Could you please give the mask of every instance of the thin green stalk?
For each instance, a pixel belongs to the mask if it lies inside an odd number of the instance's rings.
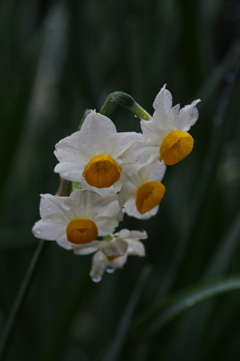
[[[41,239],[33,256],[18,293],[5,325],[1,336],[0,343],[0,360],[4,361],[7,354],[12,336],[16,328],[17,323],[25,301],[32,284],[35,275],[41,260],[49,246],[50,246],[51,242],[47,242]],[[60,178],[60,182],[58,190],[56,195],[61,196],[69,195],[71,183],[68,181]]]
[[[7,354],[12,336],[16,328],[17,323],[24,304],[30,288],[38,267],[42,258],[46,252],[51,242],[46,242],[42,239],[39,243],[37,248],[34,254],[25,276],[14,303],[9,316],[7,320],[1,336],[0,343],[0,360],[3,361],[7,355]]]

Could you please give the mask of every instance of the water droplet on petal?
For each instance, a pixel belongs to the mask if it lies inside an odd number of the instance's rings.
[[[107,267],[109,268],[106,268],[106,272],[108,273],[112,273],[115,272],[115,269],[111,267]]]
[[[101,277],[94,277],[96,278],[92,278],[92,281],[96,283],[97,283],[101,281]]]

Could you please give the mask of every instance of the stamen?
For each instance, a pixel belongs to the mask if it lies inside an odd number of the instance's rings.
[[[82,244],[89,243],[96,239],[98,235],[98,229],[95,223],[92,221],[88,219],[75,219],[70,222],[67,227],[66,232],[67,237],[68,241],[74,244]]]
[[[184,131],[178,130],[175,131],[173,131],[166,136],[163,141],[160,148],[160,161],[165,161],[163,162],[167,165],[172,165],[177,163],[183,159],[192,151],[194,143],[192,136],[188,133]]]
[[[138,211],[140,214],[144,214],[152,209],[158,205],[162,199],[165,193],[165,186],[161,183],[157,181],[151,181],[153,182],[148,182],[144,184],[138,189],[136,197],[136,207]]]
[[[90,162],[86,165],[82,174],[85,179],[89,185],[94,186],[100,188],[109,187],[115,183],[120,178],[121,172],[121,168],[114,159],[110,156],[105,154],[101,154],[92,158]]]

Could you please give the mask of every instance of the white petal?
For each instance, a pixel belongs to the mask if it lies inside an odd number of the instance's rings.
[[[68,198],[69,197],[64,197],[56,196],[49,194],[41,194],[40,209],[40,213],[41,217],[47,217],[55,213],[61,215],[61,219],[68,219],[67,214],[66,205],[65,207],[65,202]]]
[[[115,190],[113,186],[106,188],[100,188],[94,187],[88,184],[85,179],[82,179],[81,184],[81,189],[84,189],[93,191],[99,194],[103,197],[112,195],[116,195],[117,191]]]
[[[123,229],[121,230],[117,233],[117,237],[123,239],[129,237],[130,233],[131,232],[127,229]]]
[[[127,250],[128,255],[136,255],[141,257],[145,256],[145,249],[143,243],[139,241],[128,239],[128,252]]]
[[[137,231],[133,230],[135,231],[130,231],[129,234],[130,235],[126,238],[131,239],[133,239],[131,238],[139,240],[142,239],[147,239],[148,237],[147,233],[145,232],[147,231]]]
[[[97,193],[92,191],[84,190],[83,190],[79,189],[81,190],[76,190],[72,192],[67,202],[66,203],[71,209],[75,216],[75,218],[79,218],[83,217],[88,218],[94,221],[94,217],[98,214],[99,208],[100,206],[101,208],[101,203],[104,199]]]
[[[57,158],[60,162],[67,162],[69,161],[77,163],[80,162],[85,162],[86,160],[86,156],[83,151],[82,153],[80,150],[79,145],[80,130],[67,137],[61,140],[56,144],[54,153]]]
[[[105,152],[108,148],[109,139],[112,135],[116,133],[116,128],[113,122],[107,117],[95,112],[91,112],[86,118],[81,129],[81,134],[88,140],[88,144],[86,144],[86,147],[91,148],[94,154],[97,155],[104,153],[105,154],[110,154]]]
[[[107,243],[109,244],[102,248],[102,252],[107,256],[118,256],[116,257],[122,256],[125,254],[128,248],[128,243],[123,240],[119,240],[119,241]]]
[[[123,181],[123,185],[120,191],[120,192],[127,187],[130,187],[134,193],[140,185],[141,183],[141,181],[138,174],[139,170],[142,166],[142,164],[132,164],[130,165],[125,165],[123,168],[123,172],[122,177]]]
[[[103,253],[101,251],[97,251],[99,252],[96,252],[92,259],[92,267],[90,272],[90,276],[93,280],[97,282],[101,280],[103,274],[108,264],[107,260]]]
[[[102,248],[102,243],[107,244],[107,242],[102,241],[98,241],[96,240],[86,244],[72,245],[72,247],[74,254],[79,255],[84,255],[92,253],[96,251],[101,248]]]
[[[154,101],[153,106],[155,110],[163,112],[168,113],[172,106],[172,96],[170,92],[166,89],[166,84],[165,84],[157,95]]]
[[[161,182],[165,174],[167,168],[165,164],[165,163],[158,161],[155,163],[154,163],[151,169],[149,176],[149,180],[152,181],[156,180],[160,182]]]
[[[110,155],[116,159],[117,158],[123,158],[128,150],[134,143],[141,142],[142,140],[142,134],[137,133],[133,132],[124,132],[120,133],[117,133],[111,136],[108,143],[109,147]]]
[[[79,163],[71,162],[63,162],[57,164],[54,169],[54,172],[60,174],[61,178],[71,181],[76,182],[81,182],[82,180],[82,175],[86,162],[84,163],[77,162]]]
[[[129,150],[126,157],[122,159],[123,165],[123,173],[124,171],[124,165],[129,165],[135,163],[141,164],[150,163],[156,162],[159,158],[159,136],[157,136],[156,141],[152,146],[150,143],[135,143]]]
[[[125,263],[126,263],[128,255],[126,252],[125,255],[124,255],[120,257],[119,257],[113,261],[108,264],[113,268],[117,269],[118,268],[122,268]]]
[[[62,237],[66,232],[66,227],[64,224],[58,223],[54,223],[43,220],[39,220],[39,221],[35,223],[34,228],[33,226],[32,231],[35,237],[42,239],[49,240],[56,240]]]
[[[137,188],[138,187],[135,187],[129,183],[126,182],[122,187],[120,192],[118,196],[118,198],[119,204],[121,209],[129,199],[134,199],[135,202],[134,194],[135,195]]]
[[[101,216],[116,217],[120,210],[120,208],[117,195],[113,195],[115,196],[108,196],[103,197],[103,199],[101,203],[101,208],[99,212],[100,214],[101,212]]]
[[[60,246],[67,250],[71,250],[72,248],[72,244],[67,240],[66,235],[66,231],[65,234],[61,237],[57,239],[56,238],[56,243]]]
[[[114,232],[115,228],[118,226],[118,222],[116,219],[105,216],[98,215],[94,220],[98,229],[98,234],[99,236],[103,236],[108,235]]]
[[[199,99],[194,101],[193,100],[192,104],[188,105],[181,109],[178,115],[175,119],[176,125],[178,127],[177,129],[185,131],[187,131],[189,130],[191,126],[195,124],[198,118],[198,111],[196,107],[196,104],[201,101]]]

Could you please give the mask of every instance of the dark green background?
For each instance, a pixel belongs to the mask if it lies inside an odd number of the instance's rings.
[[[164,83],[173,95],[173,103],[183,106],[200,97],[198,121],[191,131],[196,145],[190,156],[178,164],[168,168],[164,181],[167,191],[157,216],[147,221],[140,221],[126,216],[120,228],[146,229],[150,237],[144,243],[148,255],[144,258],[130,257],[123,270],[105,275],[98,285],[90,280],[91,256],[76,256],[52,243],[41,261],[13,337],[6,360],[66,361],[117,360],[117,357],[108,358],[111,343],[115,336],[132,291],[145,264],[153,266],[137,302],[132,318],[166,295],[203,280],[240,272],[240,212],[240,124],[239,120],[240,78],[240,2],[214,0],[161,0],[90,0],[57,2],[34,0],[1,0],[0,5],[0,136],[0,207],[0,331],[4,325],[32,256],[39,242],[31,233],[32,224],[39,219],[39,193],[56,193],[59,175],[52,173],[56,162],[53,152],[55,143],[76,130],[86,107],[99,110],[105,98],[110,92],[118,90],[131,94],[149,113],[153,113],[152,102]],[[170,322],[151,337],[147,337],[148,327],[143,325],[135,332],[128,334],[118,354],[118,360],[130,361],[156,360],[171,361],[240,360],[239,290],[199,304]],[[129,111],[113,103],[106,114],[115,122],[118,131],[140,131],[139,122]]]

